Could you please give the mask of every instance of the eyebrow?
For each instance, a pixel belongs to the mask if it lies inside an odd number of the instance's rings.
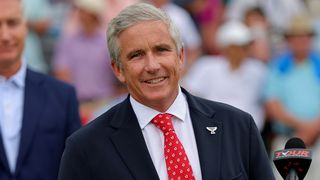
[[[168,44],[164,43],[161,43],[156,45],[152,48],[163,48],[170,49],[171,51],[172,48],[173,47]]]
[[[166,43],[158,43],[160,44],[156,44],[153,48],[152,46],[152,49],[165,48],[169,50],[172,50],[173,48],[173,47]],[[126,55],[127,59],[131,59],[131,57],[137,53],[144,53],[144,50],[142,49],[134,49],[132,50]]]

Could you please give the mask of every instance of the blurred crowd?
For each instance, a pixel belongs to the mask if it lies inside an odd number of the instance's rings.
[[[181,85],[194,94],[205,98],[230,104],[250,113],[254,117],[257,126],[263,135],[267,148],[271,153],[275,150],[282,149],[287,139],[293,136],[297,136],[303,139],[307,146],[314,150],[315,158],[307,178],[319,177],[319,172],[311,169],[320,165],[320,45],[320,1],[314,0],[144,0],[164,10],[180,28],[186,56],[184,75]],[[25,59],[30,68],[54,76],[75,86],[80,104],[81,120],[84,125],[92,119],[126,97],[126,87],[117,81],[110,68],[110,58],[107,50],[106,35],[106,29],[110,20],[125,7],[140,0],[24,0],[25,8],[29,29],[26,47],[24,54]]]

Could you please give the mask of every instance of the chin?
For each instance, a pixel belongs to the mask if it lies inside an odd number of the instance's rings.
[[[14,59],[17,59],[18,55],[17,57],[16,53],[11,52],[9,53],[0,53],[0,61],[14,61]]]
[[[168,97],[168,95],[164,93],[154,93],[150,95],[147,95],[149,100],[152,101],[161,101]]]
[[[151,92],[148,94],[146,95],[150,98],[147,98],[154,101],[164,101],[171,98],[172,96],[173,98],[174,92],[166,90],[161,90],[163,91],[158,91],[154,92],[156,91]]]

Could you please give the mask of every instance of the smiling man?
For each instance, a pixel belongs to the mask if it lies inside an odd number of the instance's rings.
[[[125,180],[137,179],[142,180],[159,179],[163,180],[194,179],[249,179],[270,180],[274,179],[261,138],[252,118],[246,113],[227,105],[206,100],[195,97],[179,86],[179,80],[183,69],[184,53],[179,32],[165,13],[151,5],[140,3],[128,7],[112,20],[108,29],[108,46],[112,61],[112,68],[117,78],[126,85],[129,93],[128,98],[103,114],[91,123],[75,133],[68,139],[60,167],[59,180],[75,179],[80,180],[110,179]]]

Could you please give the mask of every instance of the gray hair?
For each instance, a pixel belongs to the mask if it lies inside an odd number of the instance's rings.
[[[107,32],[107,40],[109,52],[113,63],[114,63],[119,67],[121,67],[120,54],[121,49],[119,43],[118,38],[121,32],[141,22],[146,21],[160,21],[167,25],[170,34],[175,43],[176,48],[178,53],[180,52],[183,45],[180,34],[177,28],[172,21],[165,12],[157,8],[152,5],[145,3],[138,3],[128,7],[123,10],[114,18],[112,20],[109,24]]]

